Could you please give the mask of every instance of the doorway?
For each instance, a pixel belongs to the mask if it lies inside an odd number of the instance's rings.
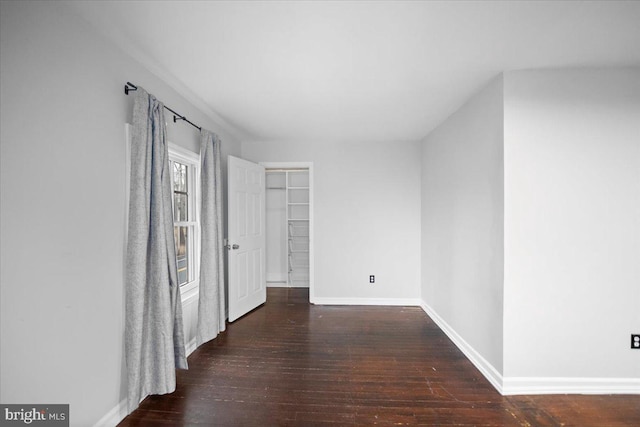
[[[266,280],[268,288],[308,288],[310,301],[313,300],[313,200],[313,165],[308,162],[291,162],[279,163],[265,162],[260,164],[265,167],[265,191],[266,259]]]

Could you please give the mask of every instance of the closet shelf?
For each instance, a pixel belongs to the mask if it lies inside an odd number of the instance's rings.
[[[308,170],[284,170],[272,173],[267,184],[268,189],[273,191],[274,201],[278,207],[278,215],[273,217],[283,218],[285,229],[281,231],[280,226],[276,227],[281,239],[286,236],[287,240],[282,241],[280,247],[287,252],[281,253],[287,258],[278,273],[285,273],[288,269],[287,286],[309,286],[310,250],[310,223],[311,207],[309,174]],[[280,189],[286,192],[280,193]]]

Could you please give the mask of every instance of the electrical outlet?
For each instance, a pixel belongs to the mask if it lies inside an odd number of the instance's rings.
[[[374,275],[370,275],[369,278],[369,283],[375,283],[375,277]]]
[[[640,349],[640,334],[631,334],[631,349]]]

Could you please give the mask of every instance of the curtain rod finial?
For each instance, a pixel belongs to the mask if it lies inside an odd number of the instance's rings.
[[[128,95],[130,91],[136,91],[137,89],[137,87],[131,83],[129,82],[128,81],[124,87],[125,94]]]

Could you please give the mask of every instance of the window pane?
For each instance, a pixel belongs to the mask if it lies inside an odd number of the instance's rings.
[[[181,226],[179,227],[174,227],[174,236],[176,247],[176,253],[178,276],[178,281],[179,285],[186,284],[189,280],[189,227]]]
[[[174,193],[174,222],[183,221],[188,221],[188,194]]]
[[[173,177],[174,217],[174,222],[183,221],[188,221],[189,217],[188,206],[189,202],[188,185],[188,166],[177,162],[172,162]]]
[[[187,165],[182,164],[177,162],[173,162],[174,180],[174,192],[182,192],[186,193],[188,187],[187,176],[188,178],[187,169]]]

